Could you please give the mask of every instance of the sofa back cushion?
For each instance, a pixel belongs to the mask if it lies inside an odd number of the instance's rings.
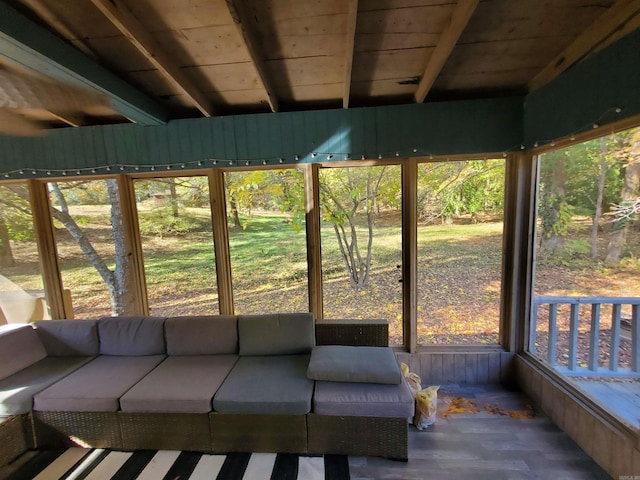
[[[34,323],[38,335],[43,344],[48,356],[58,357],[69,356],[94,356],[99,354],[99,345],[97,324],[97,320],[45,320]]]
[[[0,379],[5,378],[41,360],[46,357],[46,352],[44,347],[37,334],[31,325],[23,324],[9,324],[0,326]]]
[[[240,316],[238,320],[239,350],[240,355],[250,355],[254,356],[267,355],[286,355],[310,353],[315,344],[315,327],[312,313],[291,313],[293,314],[250,315]]]
[[[138,356],[166,354],[166,347],[164,333],[164,325],[165,318],[155,317],[103,317],[98,322],[98,330],[100,345],[100,354],[104,355],[125,356]]]
[[[168,355],[205,355],[228,354],[238,354],[237,316],[229,316],[215,315],[208,316],[172,317],[165,320],[165,335]]]

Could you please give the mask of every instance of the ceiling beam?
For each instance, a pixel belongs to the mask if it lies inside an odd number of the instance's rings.
[[[241,0],[226,0],[227,7],[232,18],[249,54],[258,74],[262,86],[266,93],[267,100],[273,113],[277,112],[279,108],[278,100],[275,94],[275,90],[269,79],[267,74],[264,60],[256,46],[259,44],[253,32],[249,27],[246,13]]]
[[[454,9],[449,24],[443,32],[431,54],[424,73],[414,95],[414,99],[416,103],[422,103],[430,90],[461,35],[472,16],[480,0],[459,0]]]
[[[72,42],[76,48],[80,49],[85,54],[95,59],[98,56],[93,50],[84,40],[79,38],[77,34],[46,5],[40,0],[22,0],[22,2],[47,24],[52,29],[62,37]]]
[[[102,93],[109,98],[112,108],[119,114],[141,125],[159,125],[168,122],[168,113],[166,108],[88,57],[81,52],[52,33],[29,20],[4,2],[0,2],[0,59],[21,69],[40,76],[45,76],[57,81],[78,86]]]
[[[344,88],[343,93],[343,108],[348,108],[349,104],[354,52],[355,38],[357,21],[358,5],[358,0],[351,0],[349,4],[347,22],[345,53]]]
[[[158,70],[174,87],[187,96],[198,110],[207,117],[214,115],[212,103],[174,63],[158,44],[150,34],[121,0],[90,0],[109,20]]]
[[[78,115],[74,115],[69,113],[65,113],[51,110],[47,110],[51,115],[60,121],[72,127],[81,127],[84,123],[82,117]]]
[[[583,31],[566,49],[559,54],[531,80],[528,86],[531,92],[547,84],[585,56],[609,43],[617,38],[617,34],[631,31],[640,26],[640,0],[619,0],[604,13],[592,24]]]

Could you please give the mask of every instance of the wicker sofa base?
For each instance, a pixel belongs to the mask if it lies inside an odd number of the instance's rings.
[[[209,415],[205,413],[200,414],[190,413],[138,413],[120,412],[118,416],[122,437],[122,445],[125,450],[184,450],[206,452],[212,451]]]
[[[205,414],[151,413],[107,412],[48,412],[38,411],[33,413],[37,448],[63,448],[71,446],[90,448],[108,448],[128,450],[159,449],[226,453],[231,452],[307,453],[307,421],[305,415],[259,415],[211,413]]]
[[[308,453],[315,454],[337,454],[363,456],[377,456],[401,460],[408,460],[408,427],[406,418],[329,416],[314,414],[307,414],[308,428]]]
[[[61,448],[75,446],[90,448],[110,448],[123,449],[122,438],[118,416],[118,412],[70,412],[48,411],[33,411],[33,417],[36,448]]]
[[[154,449],[181,450],[224,453],[229,452],[261,452],[311,454],[335,454],[383,457],[404,460],[408,459],[408,429],[406,418],[329,416],[310,413],[306,415],[258,415],[215,413],[203,414],[104,412],[49,412],[35,411],[33,415],[35,445],[29,443],[29,434],[25,426],[27,416],[16,417],[0,431],[0,437],[11,436],[4,446],[7,452],[0,460],[9,461],[30,447],[43,448],[62,448],[72,446],[134,450]]]
[[[258,415],[210,413],[213,450],[217,452],[248,452],[297,453],[307,453],[307,428],[305,415]]]
[[[5,466],[28,449],[33,447],[33,439],[30,415],[28,414],[11,416],[0,423],[0,467]]]

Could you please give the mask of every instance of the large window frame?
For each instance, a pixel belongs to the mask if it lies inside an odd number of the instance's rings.
[[[527,265],[523,258],[516,258],[521,241],[523,216],[519,205],[526,197],[527,170],[532,159],[528,151],[507,154],[505,181],[505,218],[503,248],[505,253],[502,264],[500,345],[438,346],[418,346],[416,341],[417,325],[417,265],[416,258],[418,246],[417,229],[417,164],[428,160],[423,157],[354,161],[340,161],[281,166],[301,169],[304,175],[309,302],[309,310],[319,323],[324,321],[322,287],[322,248],[320,234],[319,169],[336,167],[398,165],[401,170],[402,208],[402,270],[403,332],[404,343],[398,350],[410,353],[449,351],[516,351],[519,329],[517,320],[523,309],[522,302],[513,300],[514,286],[522,274],[513,270],[514,265],[521,268]],[[105,176],[92,176],[87,178],[117,178],[122,203],[125,207],[125,232],[131,253],[136,259],[136,267],[132,273],[137,287],[139,300],[132,310],[132,314],[147,315],[149,311],[133,183],[133,179],[148,179],[173,176],[208,176],[218,289],[219,314],[234,315],[234,306],[224,181],[225,171],[274,169],[273,165],[248,167],[223,166],[219,168],[186,170],[166,172],[128,173]],[[65,318],[59,270],[56,259],[52,227],[48,215],[45,186],[51,178],[30,180],[34,217],[34,222],[38,227],[38,240],[46,291],[52,299],[52,318]],[[467,160],[478,159],[478,154],[441,157],[430,157],[428,161]],[[502,154],[490,154],[481,157],[492,158]]]

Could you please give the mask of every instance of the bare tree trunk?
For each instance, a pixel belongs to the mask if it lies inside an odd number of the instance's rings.
[[[9,236],[9,233],[4,216],[0,212],[0,267],[11,267],[15,265],[15,262]]]
[[[629,162],[626,167],[625,175],[625,179],[621,194],[621,205],[633,204],[640,189],[640,133],[636,133],[633,140],[633,144],[631,149]],[[626,242],[626,236],[629,224],[629,218],[624,218],[614,223],[614,228],[610,236],[605,263],[615,263],[619,262],[622,256]]]
[[[112,313],[115,315],[126,315],[131,313],[130,305],[135,305],[134,289],[131,283],[131,257],[127,254],[127,250],[125,240],[123,217],[117,181],[113,178],[106,181],[111,207],[111,220],[115,251],[115,269],[112,277],[114,282],[115,298],[111,298]]]
[[[241,222],[240,221],[237,203],[234,198],[230,198],[230,205],[232,212],[234,223],[234,227],[238,228],[242,228]]]
[[[595,209],[591,233],[590,244],[591,242],[590,254],[592,259],[596,259],[598,256],[597,244],[599,223],[602,216],[602,206],[606,176],[608,168],[606,158],[606,137],[602,137],[600,140],[600,171]]]
[[[106,180],[111,202],[111,217],[115,250],[116,272],[111,271],[104,260],[93,246],[83,230],[79,227],[71,215],[65,198],[56,181],[49,183],[50,190],[57,199],[59,208],[52,208],[53,216],[62,223],[82,251],[85,256],[96,270],[106,285],[110,296],[111,310],[114,315],[123,315],[128,313],[127,308],[128,302],[127,295],[133,295],[132,289],[127,288],[127,284],[129,261],[125,251],[122,221],[122,214],[118,197],[117,184],[115,180]]]
[[[178,204],[176,187],[175,178],[169,178],[168,180],[170,192],[170,198],[172,213],[173,218],[179,218]]]
[[[342,259],[348,274],[352,286],[357,286],[358,281],[352,245],[349,244],[344,226],[333,223],[334,229],[338,242]]]

